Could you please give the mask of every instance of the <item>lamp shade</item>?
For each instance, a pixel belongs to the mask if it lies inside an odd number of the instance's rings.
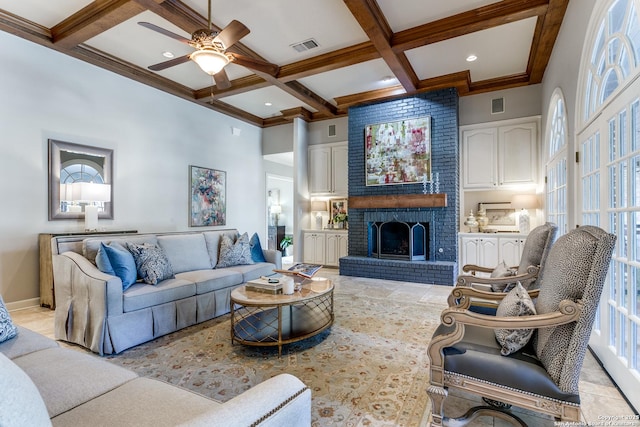
[[[514,195],[511,201],[511,206],[515,209],[536,209],[539,207],[538,198],[535,194],[523,194],[521,195]]]
[[[111,186],[108,184],[102,184],[82,182],[76,182],[72,184],[72,200],[79,202],[110,202],[111,196]]]
[[[280,205],[272,205],[271,208],[271,213],[274,214],[280,214],[282,211],[282,209]]]
[[[190,56],[190,59],[197,63],[204,72],[210,75],[218,74],[229,62],[229,58],[224,54],[208,47],[203,49],[194,51]]]
[[[327,202],[325,201],[311,201],[311,211],[314,212],[326,212],[328,211]]]

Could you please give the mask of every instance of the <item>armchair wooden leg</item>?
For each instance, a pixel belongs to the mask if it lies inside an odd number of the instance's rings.
[[[489,406],[479,406],[469,409],[463,416],[456,418],[444,418],[447,427],[462,427],[467,425],[475,419],[482,416],[490,416],[495,418],[499,418],[508,422],[510,422],[517,426],[523,427],[527,427],[527,424],[521,419],[512,413]]]
[[[443,411],[444,407],[444,401],[448,394],[448,392],[445,388],[438,386],[431,385],[427,390],[429,396],[431,401],[431,419],[427,426],[439,427],[443,426],[443,419],[444,415]]]

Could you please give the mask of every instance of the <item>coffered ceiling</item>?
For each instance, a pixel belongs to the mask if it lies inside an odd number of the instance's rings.
[[[276,76],[250,70],[233,62],[225,67],[232,86],[222,90],[192,60],[158,72],[146,67],[168,60],[162,54],[169,51],[176,57],[188,55],[194,48],[142,26],[137,22],[149,22],[188,39],[194,30],[207,27],[208,0],[0,0],[0,29],[237,118],[264,127],[286,123],[296,116],[309,121],[345,116],[350,105],[449,87],[457,88],[461,96],[537,83],[541,81],[569,0],[212,0],[212,23],[214,29],[222,29],[235,19],[247,26],[251,32],[228,50],[279,65]],[[313,39],[317,47],[299,52],[291,46]],[[478,58],[472,62],[466,60],[471,54]]]

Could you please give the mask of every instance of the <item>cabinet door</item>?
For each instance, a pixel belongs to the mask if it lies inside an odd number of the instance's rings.
[[[339,239],[340,235],[336,234],[326,234],[326,265],[334,266],[338,266],[339,252]]]
[[[498,238],[483,238],[478,239],[480,240],[479,246],[481,255],[480,254],[480,258],[481,266],[486,267],[493,268],[499,264],[499,255]]]
[[[538,166],[537,157],[537,124],[533,122],[500,127],[499,132],[499,139],[500,143],[499,148],[500,167],[499,176],[500,178],[499,185],[528,184],[535,184],[537,177],[537,170]]]
[[[332,191],[331,165],[331,147],[313,146],[308,149],[308,165],[309,189],[311,193],[328,193]]]
[[[519,238],[500,238],[500,262],[504,261],[508,267],[518,266],[520,261],[522,251],[523,243],[523,239]]]
[[[497,186],[497,132],[496,128],[483,128],[481,129],[468,130],[463,132],[463,186],[466,188],[489,188]]]
[[[338,260],[340,259],[339,258],[348,256],[348,235],[346,234],[340,234],[338,238]]]
[[[303,249],[303,261],[306,263],[325,264],[325,237],[323,233],[303,233],[304,246]]]
[[[478,265],[480,264],[479,251],[478,245],[479,245],[478,239],[474,237],[462,237],[460,245],[460,269],[462,272],[462,266],[469,264]]]
[[[348,195],[348,148],[347,144],[332,147],[332,174],[333,192],[337,194],[344,195]]]

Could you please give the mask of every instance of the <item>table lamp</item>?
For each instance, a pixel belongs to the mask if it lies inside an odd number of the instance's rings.
[[[274,216],[275,226],[278,226],[279,217],[280,213],[281,215],[282,209],[281,205],[272,205],[270,209],[271,212]]]
[[[316,214],[315,218],[316,222],[316,229],[322,229],[323,216],[322,215],[324,212],[328,212],[327,201],[311,201],[311,212],[315,212]]]
[[[85,231],[96,231],[98,228],[98,207],[95,203],[111,202],[111,186],[108,184],[102,184],[83,182],[76,182],[72,184],[73,200],[77,202],[87,203],[84,205],[85,219]]]
[[[518,218],[518,222],[519,230],[521,234],[528,234],[530,230],[530,217],[529,213],[527,209],[536,209],[539,207],[538,198],[535,194],[525,194],[521,195],[514,195],[511,201],[512,208],[517,209],[521,209]]]

